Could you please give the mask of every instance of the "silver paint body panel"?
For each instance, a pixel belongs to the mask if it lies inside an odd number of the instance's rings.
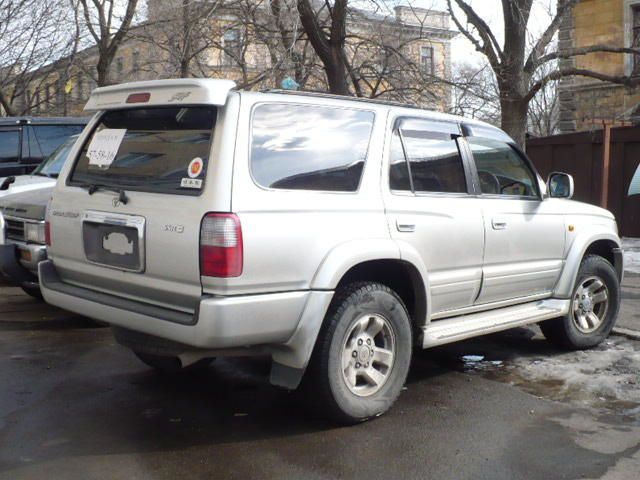
[[[299,369],[305,368],[335,288],[344,274],[355,265],[370,260],[402,260],[414,266],[424,281],[427,310],[425,318],[413,319],[424,334],[423,347],[443,343],[442,338],[459,339],[547,319],[565,313],[567,292],[571,290],[582,255],[591,242],[602,238],[621,246],[611,213],[577,202],[542,197],[538,200],[494,199],[476,195],[415,195],[390,192],[388,173],[390,136],[394,117],[403,116],[476,124],[481,122],[435,113],[380,104],[291,94],[236,92],[221,84],[226,91],[223,102],[218,91],[206,96],[201,89],[216,88],[216,82],[196,84],[204,103],[220,105],[204,189],[198,197],[130,191],[128,204],[113,206],[114,193],[100,190],[91,196],[83,189],[65,184],[73,162],[68,162],[60,175],[49,212],[53,242],[48,254],[62,282],[113,296],[190,314],[197,318],[195,325],[180,325],[103,305],[81,298],[72,298],[42,285],[47,302],[120,326],[200,348],[267,347],[277,363]],[[266,189],[255,184],[250,171],[251,118],[255,105],[267,102],[319,105],[373,112],[375,119],[362,180],[358,192],[344,193]],[[89,263],[82,253],[82,218],[92,211],[144,218],[145,271],[139,272],[122,271]],[[235,212],[241,221],[244,247],[244,268],[241,276],[234,278],[199,277],[199,224],[207,212]],[[102,94],[101,103],[111,93],[121,100],[141,89],[121,87]],[[69,156],[74,159],[102,112],[98,112]],[[168,99],[172,90],[183,91],[187,84],[157,86]],[[185,228],[164,229],[167,224]]]

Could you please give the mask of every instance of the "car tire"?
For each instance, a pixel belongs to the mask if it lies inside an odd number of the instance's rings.
[[[570,311],[568,315],[560,318],[541,322],[540,327],[546,338],[552,343],[562,348],[573,350],[589,349],[596,346],[606,339],[615,324],[619,310],[620,290],[619,279],[613,266],[603,257],[595,255],[588,255],[583,260],[579,269],[571,301]]]
[[[355,424],[383,414],[391,407],[398,397],[405,382],[411,361],[412,349],[412,331],[410,319],[405,306],[399,296],[385,285],[367,282],[357,282],[338,290],[327,313],[320,333],[317,340],[305,380],[305,387],[315,407],[332,420],[344,424]]]
[[[45,301],[44,300],[41,290],[38,286],[27,286],[23,285],[21,287],[24,292],[31,297],[41,301]]]
[[[134,354],[144,363],[158,372],[165,374],[175,374],[187,372],[192,372],[205,369],[213,362],[214,358],[203,358],[183,368],[181,361],[178,357],[157,355],[144,352],[134,351]]]

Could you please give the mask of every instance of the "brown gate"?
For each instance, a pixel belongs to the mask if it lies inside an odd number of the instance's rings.
[[[640,195],[628,197],[627,193],[632,178],[640,163],[640,126],[638,127],[618,127],[610,129],[609,142],[609,176],[607,188],[607,205],[602,205],[603,181],[603,174],[605,162],[603,147],[604,130],[589,132],[584,132],[529,139],[527,143],[527,153],[545,179],[551,171],[561,171],[573,175],[575,182],[575,199],[597,205],[606,206],[616,217],[621,235],[632,237],[640,237]]]

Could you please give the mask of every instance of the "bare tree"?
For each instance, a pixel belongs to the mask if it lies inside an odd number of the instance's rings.
[[[485,121],[495,125],[500,125],[500,109],[499,94],[494,74],[489,65],[485,63],[478,65],[467,63],[463,63],[456,66],[451,81],[453,85],[451,113]]]
[[[47,101],[51,90],[47,83],[53,79],[43,76],[41,70],[63,55],[71,58],[77,44],[73,24],[69,19],[73,17],[66,0],[3,0],[0,9],[0,111],[9,116],[25,114]],[[45,87],[47,94],[32,94],[39,91]],[[63,83],[63,74],[58,74],[58,83]],[[57,84],[54,90],[60,90]]]
[[[595,52],[623,53],[639,53],[631,48],[596,45],[559,50],[555,46],[553,40],[562,22],[570,13],[577,0],[559,0],[555,14],[540,37],[532,42],[528,42],[528,24],[534,0],[501,0],[504,23],[504,42],[499,42],[496,33],[466,0],[447,0],[449,11],[457,27],[462,33],[487,59],[495,75],[500,94],[501,116],[501,126],[519,143],[524,146],[527,123],[527,115],[530,103],[537,93],[549,83],[566,76],[582,76],[633,87],[639,83],[636,77],[610,75],[595,71],[561,64],[554,68],[545,71],[542,67],[558,60],[571,58]],[[454,2],[458,10],[453,8]]]
[[[110,67],[120,46],[125,40],[128,32],[131,27],[139,0],[79,0],[79,5],[82,10],[84,25],[87,29],[98,50],[98,60],[95,66],[95,74],[94,78],[98,86],[104,86],[109,84]],[[121,17],[119,13],[122,8],[124,13]]]
[[[177,0],[173,6],[164,8],[160,17],[148,22],[140,28],[130,31],[127,37],[148,44],[149,57],[142,67],[147,68],[164,76],[184,78],[206,76],[208,68],[208,55],[213,47],[218,44],[214,19],[229,2],[222,0],[209,0],[205,2],[190,0]]]

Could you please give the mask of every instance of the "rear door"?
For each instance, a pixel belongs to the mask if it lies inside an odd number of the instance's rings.
[[[457,123],[423,119],[399,118],[395,122],[391,139],[389,165],[389,184],[383,187],[388,222],[392,237],[398,241],[410,244],[421,256],[428,271],[433,314],[442,314],[446,311],[471,306],[478,295],[481,282],[484,236],[481,206],[472,193],[473,189],[467,164],[463,160],[459,144],[460,130]]]
[[[103,114],[84,143],[65,181],[65,185],[56,191],[50,213],[52,229],[52,255],[63,280],[96,290],[188,312],[194,310],[201,295],[199,268],[199,231],[203,215],[216,207],[211,201],[213,178],[207,173],[212,167],[211,151],[218,117],[218,107],[212,106],[146,107],[110,110]]]
[[[482,288],[476,303],[480,304],[536,296],[550,295],[562,271],[565,236],[564,216],[548,202],[543,202],[537,176],[524,155],[505,139],[485,136],[470,136],[465,139],[472,153],[481,192],[478,202],[482,209],[485,226],[485,247]]]

